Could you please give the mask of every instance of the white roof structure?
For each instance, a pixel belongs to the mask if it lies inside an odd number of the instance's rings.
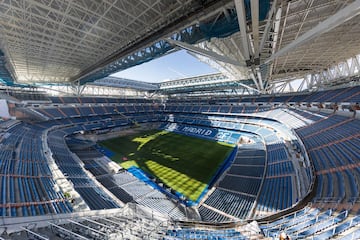
[[[230,78],[239,80],[248,78],[253,79],[257,89],[267,91],[272,90],[281,83],[283,88],[294,80],[302,79],[301,88],[305,84],[308,88],[314,85],[322,86],[330,81],[341,78],[343,82],[352,80],[343,78],[359,74],[360,52],[360,1],[347,1],[313,0],[305,1],[301,0],[283,1],[274,1],[265,21],[259,22],[259,26],[247,22],[245,32],[240,31],[224,39],[212,39],[211,41],[199,43],[198,48],[207,49],[236,59],[244,64],[249,63],[247,67],[237,66],[219,61],[197,56],[200,60],[208,63],[217,68]]]
[[[22,82],[63,82],[75,80],[89,69],[96,68],[109,58],[113,57],[118,53],[125,54],[141,48],[189,23],[202,11],[211,3],[221,1],[207,1],[203,4],[193,0],[180,1],[176,0],[160,0],[156,1],[148,0],[131,1],[87,0],[0,0],[0,31],[1,49],[5,52],[17,81]]]
[[[79,85],[95,81],[118,71],[150,60],[178,49],[186,49],[201,60],[217,68],[229,80],[239,82],[238,86],[247,85],[252,81],[249,87],[263,93],[273,91],[280,91],[293,80],[301,78],[304,82],[295,91],[306,87],[324,86],[334,79],[350,80],[343,77],[357,75],[359,70],[360,36],[360,0],[349,0],[345,1],[333,0],[211,0],[199,1],[159,0],[119,1],[97,0],[0,0],[0,49],[5,55],[7,68],[17,83],[71,83]]]

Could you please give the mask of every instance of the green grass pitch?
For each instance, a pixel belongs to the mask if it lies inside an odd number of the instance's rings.
[[[132,166],[136,166],[159,179],[173,189],[179,192],[191,200],[196,201],[205,188],[220,165],[233,150],[233,145],[181,135],[165,131],[154,130],[111,139],[99,143],[116,154],[111,159],[119,164],[126,169]]]

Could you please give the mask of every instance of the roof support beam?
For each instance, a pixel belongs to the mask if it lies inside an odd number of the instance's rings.
[[[261,92],[257,89],[251,87],[247,85],[242,83],[239,81],[237,81],[237,84],[245,88],[246,89],[254,91],[258,93],[259,93]],[[256,83],[254,80],[255,84],[256,84]]]
[[[285,54],[291,50],[301,45],[334,28],[338,26],[356,16],[360,13],[360,0],[355,1],[320,23],[316,26],[299,37],[289,44],[284,47],[274,54],[268,59],[267,59],[265,63],[268,63],[276,58]]]
[[[307,80],[305,77],[301,82],[301,83],[298,88],[297,91],[298,92],[300,92],[303,88],[305,84],[306,82],[307,83]],[[306,86],[308,85],[306,83]]]
[[[248,65],[250,65],[250,60],[249,43],[247,35],[247,25],[246,21],[245,10],[244,1],[242,0],[235,0],[235,5],[238,18],[239,28],[240,29],[241,43],[243,47],[243,55]]]
[[[257,74],[257,78],[259,82],[261,92],[263,89],[264,91],[264,86],[262,78],[260,71],[260,68],[258,67],[257,66],[255,70]]]
[[[187,43],[178,41],[177,40],[167,39],[163,39],[173,45],[179,46],[179,47],[187,50],[194,53],[207,57],[211,58],[211,59],[227,63],[238,66],[245,66],[239,62],[228,57],[220,55],[212,51],[210,51],[200,48],[193,46]]]
[[[251,0],[251,9],[252,27],[253,42],[254,52],[255,63],[257,58],[259,61],[259,0]]]
[[[260,89],[259,83],[254,73],[254,71],[253,73],[251,70],[250,75],[257,88],[258,89]],[[259,93],[259,90],[257,90],[258,91]]]
[[[355,57],[357,56],[353,57],[354,70],[355,72],[355,66],[356,66],[358,71],[360,71],[360,64],[357,57]]]
[[[265,44],[265,42],[268,38],[270,27],[271,26],[273,22],[275,17],[275,13],[277,2],[277,0],[274,0],[273,4],[272,2],[272,6],[269,12],[267,22],[265,26],[264,32],[262,36],[260,44],[259,51],[260,53],[263,49]]]

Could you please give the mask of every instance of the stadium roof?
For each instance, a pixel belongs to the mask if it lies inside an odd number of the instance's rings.
[[[158,90],[159,86],[156,84],[148,83],[140,81],[123,78],[113,77],[109,76],[98,80],[95,80],[92,84],[92,85],[103,86],[111,87],[124,88],[128,88],[140,90],[151,91]]]
[[[92,73],[100,71],[100,75],[93,76],[83,82],[92,81],[106,76],[113,70],[118,70],[150,60],[172,49],[171,45],[158,41],[193,24],[212,15],[232,1],[208,0],[204,1],[188,0],[184,1],[172,0],[165,0],[151,1],[147,0],[133,1],[84,0],[80,1],[46,0],[27,0],[11,1],[0,1],[0,19],[1,47],[8,59],[17,80],[23,82],[61,82],[79,80]],[[203,34],[198,34],[190,40],[195,41],[200,38],[204,38]],[[104,67],[108,67],[104,73],[101,72]],[[119,65],[124,65],[120,69]],[[229,32],[226,28],[225,32]]]
[[[300,77],[324,71],[340,61],[344,61],[360,53],[360,0],[339,1],[335,0],[292,0],[288,1],[276,0],[209,0],[201,1],[189,0],[185,1],[171,0],[110,1],[102,0],[63,1],[57,0],[22,0],[18,1],[0,0],[0,48],[5,54],[6,66],[16,81],[21,83],[46,82],[74,82],[82,84],[103,78],[113,73],[148,61],[181,48],[187,50],[204,61],[204,56],[217,64],[222,73],[234,81],[242,81],[246,84],[252,79],[251,86],[263,91],[273,82]],[[357,70],[359,62],[356,58]]]

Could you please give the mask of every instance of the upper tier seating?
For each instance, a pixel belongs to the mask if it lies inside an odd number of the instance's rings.
[[[107,194],[85,173],[84,169],[79,162],[74,159],[69,150],[66,146],[64,138],[67,134],[73,133],[76,129],[81,130],[81,127],[76,127],[74,128],[65,128],[58,130],[53,131],[49,133],[48,138],[48,145],[52,152],[56,163],[67,178],[72,182],[75,189],[81,196],[91,209],[96,209],[115,208],[120,206]]]
[[[234,105],[242,103],[246,104],[263,103],[277,103],[300,102],[345,102],[358,103],[360,99],[360,86],[355,86],[353,87],[341,88],[330,90],[320,91],[307,93],[293,94],[277,95],[250,97],[246,96],[242,97],[236,97],[226,96],[228,97],[215,96],[210,99],[203,99],[194,97],[192,98],[188,97],[185,99],[170,99],[166,102],[169,104],[175,104],[179,102],[184,104],[207,105],[211,104],[212,105],[220,104],[225,105]]]
[[[360,150],[359,139],[360,121],[356,119],[348,118],[336,115],[332,115],[325,118],[322,118],[310,125],[296,130],[297,133],[301,138],[309,152],[309,156],[314,164],[316,173],[318,180],[315,198],[312,201],[313,210],[316,206],[316,212],[310,210],[304,214],[304,221],[302,222],[299,217],[295,218],[293,214],[288,217],[280,220],[276,229],[274,226],[276,222],[263,226],[267,234],[271,235],[284,229],[295,238],[315,235],[315,239],[328,239],[343,233],[348,230],[352,230],[359,220],[354,215],[359,207],[357,201],[359,194],[360,173],[359,162]],[[350,231],[349,236],[353,235]]]
[[[30,216],[59,213],[65,213],[73,211],[71,207],[61,192],[55,190],[54,183],[50,169],[42,147],[41,138],[42,130],[34,127],[21,123],[6,129],[0,141],[0,184],[1,188],[0,193],[0,216]]]

